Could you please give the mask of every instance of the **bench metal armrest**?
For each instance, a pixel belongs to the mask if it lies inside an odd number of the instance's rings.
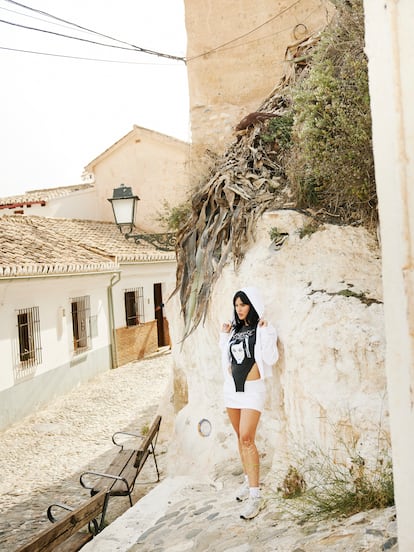
[[[117,446],[121,447],[121,450],[123,450],[124,446],[125,443],[121,443],[117,442],[117,436],[123,435],[142,439],[144,436],[140,434],[136,433],[129,432],[117,431],[112,436],[112,442]]]
[[[53,514],[52,512],[53,508],[60,508],[66,511],[74,511],[74,508],[67,505],[63,503],[56,503],[50,505],[47,510],[47,516],[50,522],[53,523],[57,522],[58,520]]]
[[[70,512],[76,511],[74,508],[62,503],[56,503],[49,506],[47,510],[47,516],[51,523],[55,523],[59,521],[53,514],[51,510],[55,507],[58,507]],[[100,531],[100,526],[97,519],[93,519],[88,522],[88,532],[96,536]],[[104,516],[106,508],[105,506],[101,515]]]
[[[106,478],[111,479],[115,481],[122,481],[125,483],[127,492],[129,493],[130,489],[127,480],[123,477],[99,472],[87,471],[88,472],[83,472],[80,477],[80,483],[84,488],[92,490],[94,487],[93,483],[91,486],[84,482],[83,479],[84,476],[91,475],[97,477]]]

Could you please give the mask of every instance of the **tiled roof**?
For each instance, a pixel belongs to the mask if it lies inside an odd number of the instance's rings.
[[[40,202],[46,202],[57,198],[64,197],[72,193],[89,189],[95,186],[89,183],[62,187],[29,191],[22,194],[0,198],[0,206],[9,205],[37,203]]]
[[[133,261],[175,260],[175,252],[166,252],[158,250],[149,244],[137,244],[132,240],[127,240],[120,232],[115,223],[72,219],[57,219],[38,217],[29,217],[32,219],[36,219],[45,223],[57,233],[63,233],[68,236],[77,243],[106,255],[114,256],[118,262]],[[135,232],[140,233],[139,228]]]
[[[31,216],[0,216],[0,278],[13,276],[70,273],[101,272],[116,270],[121,262],[142,262],[171,261],[175,260],[175,252],[162,252],[150,245],[139,245],[122,237],[115,223],[66,219],[59,219]]]

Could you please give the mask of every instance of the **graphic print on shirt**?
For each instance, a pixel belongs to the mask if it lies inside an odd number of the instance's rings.
[[[238,364],[241,364],[245,356],[244,345],[243,347],[244,343],[243,341],[241,342],[235,343],[231,345],[231,353],[234,358]]]
[[[232,361],[232,373],[236,388],[236,391],[244,391],[244,386],[247,376],[255,362],[254,355],[254,347],[256,339],[256,328],[244,328],[233,335],[230,341],[230,353]]]
[[[252,358],[252,344],[254,348],[256,329],[254,328],[241,331],[233,335],[230,341],[230,353],[234,360],[237,364],[241,364],[246,358]],[[253,341],[251,338],[254,336]]]

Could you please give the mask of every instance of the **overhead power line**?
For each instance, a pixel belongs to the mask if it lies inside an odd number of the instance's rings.
[[[0,6],[0,10],[4,11],[24,17],[52,25],[64,28],[72,29],[71,25],[64,24],[57,22],[49,21],[43,17],[36,17],[35,15],[31,15],[24,13],[23,12],[11,9]],[[88,32],[90,31],[86,31],[84,32]]]
[[[88,57],[74,56],[61,54],[57,54],[49,52],[45,52],[30,50],[21,49],[2,46],[0,46],[0,50],[23,53],[41,55],[52,57],[63,58],[77,60],[100,62],[114,63],[121,64],[144,65],[158,66],[167,66],[171,67],[171,64],[163,63],[154,63],[146,62],[130,61],[116,60],[96,58]]]
[[[19,27],[24,29],[53,35],[65,38],[102,46],[129,51],[137,52],[137,49],[132,47],[121,46],[113,44],[108,44],[83,38],[56,32],[44,29],[29,26],[13,22],[0,19],[0,23],[8,24],[9,25]],[[143,49],[139,51],[142,53]]]
[[[150,55],[154,55],[158,57],[162,57],[179,61],[185,61],[184,57],[177,56],[144,48],[130,43],[93,30],[75,23],[53,15],[47,12],[30,7],[14,0],[4,0],[7,2],[20,7],[40,14],[51,18],[66,24],[68,24],[79,29],[125,45],[129,47],[124,49],[130,49]],[[15,24],[15,25],[34,30],[46,32],[58,35],[60,34],[50,31],[46,31],[41,29],[33,28]],[[85,39],[78,38],[78,40],[82,40],[84,41],[111,47],[115,47],[117,46],[89,41]],[[60,35],[61,36],[74,39],[75,37],[64,35]],[[118,48],[122,49],[120,46]],[[8,22],[6,23],[13,24]]]
[[[303,0],[295,0],[288,6],[264,22],[250,30],[236,37],[200,54],[198,54],[189,58],[177,56],[143,48],[130,43],[93,30],[78,24],[23,4],[14,0],[4,0],[7,2],[20,7],[42,15],[83,31],[126,45],[127,46],[119,46],[91,40],[28,26],[3,20],[0,19],[0,22],[20,27],[27,29],[63,37],[106,47],[114,48],[126,51],[134,51],[178,61],[182,61],[186,63],[222,49],[236,48],[238,45],[229,46],[236,42],[252,34],[261,28],[267,25],[301,2]],[[0,47],[1,49],[19,52],[75,59],[94,61],[104,61],[113,62],[110,60],[57,54],[12,48]],[[128,62],[118,61],[118,63],[130,63],[134,64],[136,62]]]

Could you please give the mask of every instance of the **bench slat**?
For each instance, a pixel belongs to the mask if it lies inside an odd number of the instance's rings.
[[[112,496],[126,496],[131,494],[136,479],[143,467],[150,453],[154,451],[162,417],[159,414],[155,419],[148,432],[143,439],[138,450],[130,450],[124,449],[118,452],[105,471],[106,474],[125,478],[128,484],[128,489],[123,481],[113,481],[109,478],[103,477],[94,480],[91,493],[95,494],[106,487]],[[155,454],[154,461],[156,465]],[[158,476],[158,469],[156,464],[157,472]]]
[[[124,477],[124,470],[130,463],[134,461],[135,454],[135,450],[123,450],[118,452],[108,467],[105,471],[106,474]],[[106,477],[99,477],[93,481],[93,487],[90,493],[95,494],[106,488],[112,493],[112,489],[118,482]],[[125,484],[121,484],[125,492],[124,494],[128,494]],[[133,478],[131,481],[127,479],[129,488],[133,482]]]
[[[161,416],[158,414],[154,421],[147,434],[144,438],[139,448],[138,452],[143,451],[150,449],[151,445],[155,448],[157,438],[160,427],[161,420]],[[142,464],[140,467],[141,460],[137,453],[137,458],[135,462],[135,468],[142,468]],[[153,439],[155,441],[153,444]]]
[[[127,480],[130,489],[133,487],[138,474],[138,469],[134,466],[135,456],[135,452],[131,457],[131,461],[124,469],[121,476]],[[112,486],[110,490],[110,494],[114,496],[123,496],[129,494],[127,493],[125,483],[121,481],[116,481]],[[150,455],[149,451],[147,450],[144,455],[145,459]],[[144,459],[143,463],[146,461]]]
[[[80,550],[84,545],[92,540],[93,536],[91,533],[87,532],[82,533],[78,532],[73,535],[67,540],[56,547],[53,548],[53,552],[76,552]]]
[[[82,486],[91,491],[91,498],[80,507],[72,511],[46,529],[35,536],[28,542],[19,548],[16,552],[75,552],[92,539],[93,535],[85,530],[88,523],[101,516],[98,530],[102,530],[108,501],[110,496],[128,496],[132,506],[131,494],[137,477],[141,471],[149,455],[152,453],[159,481],[159,472],[155,454],[155,450],[162,416],[157,415],[147,434],[143,439],[138,449],[130,450],[122,449],[113,459],[105,473],[110,475],[124,478],[128,484],[128,489],[123,481],[104,477],[97,473],[93,489],[88,484],[83,482],[83,476],[93,476],[93,472],[84,472],[80,479]]]
[[[83,487],[89,489],[92,495],[106,489],[108,494],[108,501],[110,496],[128,496],[131,507],[132,505],[132,493],[136,480],[142,469],[149,455],[152,453],[157,475],[157,482],[160,478],[155,451],[162,417],[158,414],[149,429],[148,433],[144,436],[138,448],[133,450],[130,450],[122,448],[115,456],[108,467],[103,473],[88,471],[81,474],[80,478],[80,482]],[[101,521],[103,525],[105,515]],[[112,440],[116,444],[113,435]],[[93,478],[88,482],[89,477]]]
[[[106,491],[102,491],[91,498],[80,507],[67,515],[34,537],[27,543],[21,547],[15,552],[51,552],[59,544],[67,540],[74,534],[84,527],[88,522],[100,515],[107,499],[107,495]]]
[[[118,452],[113,459],[110,464],[107,472],[112,474],[116,473],[120,473],[123,469],[129,462],[135,451],[133,450],[124,449],[124,450]]]

